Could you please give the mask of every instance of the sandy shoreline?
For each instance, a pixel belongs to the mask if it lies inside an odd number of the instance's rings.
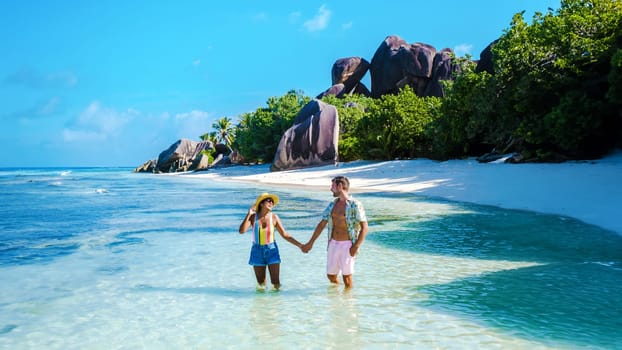
[[[351,179],[352,193],[366,191],[389,192],[409,192],[424,196],[516,209],[568,216],[622,234],[622,151],[617,151],[602,159],[593,161],[569,162],[557,164],[527,164],[479,163],[474,159],[439,162],[423,159],[386,161],[382,162],[360,161],[327,166],[278,172],[269,172],[269,165],[236,166],[182,175],[225,181],[247,182],[294,187],[301,186],[328,190],[331,178],[343,174]]]

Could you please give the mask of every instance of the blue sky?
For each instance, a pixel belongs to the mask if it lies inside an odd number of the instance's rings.
[[[387,35],[398,35],[410,43],[423,42],[440,49],[450,46],[461,56],[467,53],[477,60],[481,51],[508,28],[513,15],[524,10],[529,22],[534,12],[559,8],[559,1],[507,0],[373,2],[315,1],[266,2],[254,1],[224,1],[217,5],[210,1],[115,1],[68,1],[0,0],[0,145],[2,152],[0,167],[51,166],[137,166],[156,156],[179,138],[198,139],[199,135],[212,130],[212,122],[226,116],[237,122],[239,115],[264,106],[269,97],[281,96],[291,89],[302,90],[307,96],[315,96],[331,86],[331,66],[338,58],[359,56],[369,60]],[[371,89],[368,74],[363,81]]]

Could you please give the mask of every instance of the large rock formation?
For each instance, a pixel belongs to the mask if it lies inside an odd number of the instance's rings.
[[[181,139],[174,143],[167,149],[161,152],[157,160],[149,160],[142,165],[134,169],[134,172],[142,172],[165,173],[208,170],[210,168],[218,166],[227,166],[232,164],[230,157],[227,155],[230,150],[228,146],[224,144],[215,144],[210,141],[203,141],[199,142],[186,139]],[[215,156],[210,165],[210,156],[201,152],[205,150],[213,150],[209,154]]]
[[[331,164],[335,164],[337,160],[338,150],[339,123],[337,109],[333,106],[316,99],[303,107],[294,119],[293,126],[284,133],[277,148],[270,171],[275,171]]]
[[[360,57],[352,57],[340,58],[333,64],[331,72],[332,86],[318,95],[317,99],[330,95],[338,97],[354,93],[378,98],[386,94],[398,93],[404,86],[409,85],[417,95],[422,97],[427,96],[444,97],[445,93],[440,80],[452,80],[459,70],[459,66],[453,62],[453,51],[447,47],[438,52],[434,46],[423,43],[416,43],[410,44],[398,36],[393,35],[385,38],[372,57],[371,63]],[[369,70],[371,79],[371,92],[361,81]]]
[[[202,149],[203,150],[214,148],[212,141],[206,141],[198,142],[186,139],[180,139],[165,150],[160,153],[156,163],[152,170],[154,172],[160,172],[164,173],[193,170],[199,170],[200,167],[204,166],[206,161],[200,159]]]
[[[378,98],[387,93],[394,93],[398,92],[397,84],[404,76],[400,61],[397,55],[401,47],[408,45],[406,41],[397,36],[388,36],[381,44],[372,58],[370,66],[372,97]]]
[[[439,80],[453,79],[453,73],[459,68],[452,62],[453,50],[446,48],[439,52],[431,45],[420,43],[410,44],[398,36],[388,36],[376,51],[371,61],[370,70],[372,86],[371,96],[377,99],[385,94],[397,93],[403,86],[410,85],[418,96],[429,96],[444,97],[444,92]]]
[[[134,169],[134,172],[151,172],[149,173],[155,172],[157,161],[154,159],[153,159],[146,161],[144,164]]]
[[[370,65],[368,61],[360,57],[348,57],[339,59],[333,64],[331,72],[332,85],[339,84],[344,84],[345,93],[350,94],[355,93],[358,91],[369,91],[360,80],[364,77],[368,70]]]
[[[369,69],[369,62],[363,58],[359,57],[348,57],[339,59],[333,64],[331,72],[332,86],[317,96],[316,98],[320,99],[325,96],[330,95],[341,97],[346,94],[360,94],[366,96],[371,96],[371,92],[369,90],[361,81]]]
[[[480,58],[477,63],[475,70],[476,73],[484,72],[485,71],[490,74],[494,74],[493,58],[492,49],[495,44],[499,41],[499,38],[488,45],[480,54]]]
[[[461,71],[460,66],[454,63],[452,59],[453,53],[451,49],[446,48],[436,53],[433,64],[432,76],[430,80],[428,81],[422,96],[428,96],[445,97],[445,92],[441,82],[443,80],[453,80],[454,76]]]
[[[323,92],[317,96],[316,95],[316,99],[321,99],[326,96],[335,96],[339,98],[344,97],[342,96],[346,93],[345,86],[342,82],[337,84],[333,85],[328,89]]]

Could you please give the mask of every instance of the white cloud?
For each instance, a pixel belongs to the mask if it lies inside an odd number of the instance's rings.
[[[459,44],[461,45],[457,45],[454,49],[454,52],[457,57],[462,57],[466,55],[467,54],[471,54],[471,52],[473,48],[473,46],[469,44]]]
[[[130,109],[124,112],[119,112],[113,109],[102,107],[98,101],[94,101],[79,115],[68,123],[68,126],[63,129],[63,137],[66,142],[75,142],[97,140],[106,140],[118,135],[126,124],[139,114],[136,110]]]
[[[347,30],[352,28],[353,23],[351,20],[350,22],[344,23],[342,25],[342,29]]]
[[[211,124],[213,123],[213,119],[207,112],[198,110],[193,110],[190,112],[176,114],[173,119],[173,127],[176,129],[176,138],[187,138],[193,140],[197,140],[199,136],[211,130]]]
[[[331,15],[331,11],[327,9],[325,5],[322,5],[319,9],[315,17],[309,20],[304,23],[304,27],[310,32],[324,30],[328,25]]]

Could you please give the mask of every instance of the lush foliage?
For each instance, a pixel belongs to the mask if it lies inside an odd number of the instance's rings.
[[[525,156],[537,160],[553,160],[552,155],[560,155],[564,158],[588,158],[600,156],[620,139],[620,117],[617,111],[620,107],[605,98],[609,87],[606,80],[611,68],[611,59],[616,51],[616,36],[619,36],[622,16],[622,2],[618,0],[567,0],[562,2],[558,13],[536,14],[531,25],[524,23],[521,13],[515,16],[512,25],[493,48],[495,68],[495,87],[499,93],[497,114],[503,117],[502,128],[511,134]]]
[[[385,159],[423,157],[430,157],[432,153],[432,140],[428,132],[428,128],[437,117],[440,106],[440,99],[431,97],[423,98],[417,97],[411,87],[407,86],[394,95],[385,95],[371,103],[357,125],[356,130],[359,140],[359,150],[365,159]]]
[[[357,131],[357,126],[364,115],[368,107],[375,102],[373,99],[359,95],[347,95],[342,98],[338,98],[334,96],[327,96],[323,98],[323,101],[336,107],[338,112],[339,120],[339,128],[340,132],[338,150],[339,160],[345,162],[365,158],[359,144],[359,137]]]
[[[446,82],[445,87],[446,95],[442,102],[440,109],[441,116],[433,124],[430,128],[434,146],[434,158],[443,159],[462,157],[468,155],[478,155],[492,150],[495,145],[502,144],[508,140],[510,132],[501,126],[507,122],[500,114],[496,113],[500,108],[501,102],[497,97],[497,90],[493,76],[486,72],[474,73],[474,63],[465,63],[462,67],[462,73],[452,82]]]
[[[271,97],[267,102],[267,106],[263,108],[259,108],[253,112],[246,113],[241,116],[235,132],[236,137],[233,145],[240,152],[247,162],[270,162],[273,158],[281,138],[285,131],[290,128],[295,117],[302,107],[311,100],[300,91],[291,91],[281,97]]]
[[[622,105],[622,49],[618,49],[612,58],[611,63],[612,68],[608,79],[610,86],[607,96],[608,100],[613,104]],[[620,39],[622,42],[622,32],[620,35]],[[622,43],[618,46],[622,47]]]

